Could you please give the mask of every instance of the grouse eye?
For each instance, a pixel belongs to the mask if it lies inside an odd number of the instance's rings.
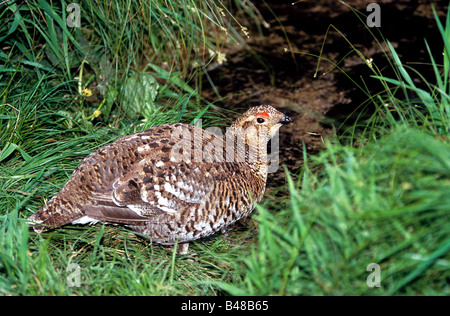
[[[262,118],[257,118],[257,122],[259,123],[263,123],[266,121]]]

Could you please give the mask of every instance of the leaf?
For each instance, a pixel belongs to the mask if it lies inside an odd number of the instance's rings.
[[[18,146],[16,144],[7,142],[4,148],[3,149],[0,154],[0,162],[2,161],[11,155]]]
[[[156,107],[155,100],[158,94],[159,86],[154,77],[149,74],[138,74],[135,76],[129,77],[122,89],[121,102],[122,108],[127,115],[127,116],[132,117],[142,116],[147,117],[151,115],[155,111]]]
[[[18,147],[17,149],[18,149],[22,156],[25,161],[28,162],[33,159],[32,158],[32,157],[25,152],[22,148]]]
[[[20,153],[25,161],[28,162],[33,158],[29,155],[22,149],[17,145],[15,143],[11,143],[7,142],[0,154],[0,162],[7,158],[8,157],[17,149]]]
[[[40,0],[39,2],[39,6],[47,13],[49,17],[55,21],[61,28],[66,36],[70,39],[71,43],[72,43],[79,49],[81,54],[87,55],[87,53],[81,45],[79,44],[68,30],[66,25],[66,21],[62,21],[62,19],[56,14],[55,13],[52,8],[48,2],[44,0]],[[42,35],[45,35],[45,33],[41,31]]]
[[[55,72],[53,70],[49,68],[44,65],[37,62],[33,62],[28,60],[24,60],[19,61],[23,64],[31,66],[37,68],[45,70],[51,73]]]
[[[6,38],[16,30],[19,24],[21,17],[20,12],[21,11],[17,10],[14,15],[14,20],[8,32],[5,36],[0,37],[0,42],[3,42],[5,38]]]
[[[153,64],[150,63],[147,65],[154,69],[160,77],[167,80],[171,82],[176,86],[186,92],[191,94],[195,94],[196,91],[180,78],[179,73],[175,72],[169,72]]]
[[[196,121],[202,117],[204,113],[208,110],[211,104],[210,102],[196,117],[192,120],[190,124],[195,124]]]

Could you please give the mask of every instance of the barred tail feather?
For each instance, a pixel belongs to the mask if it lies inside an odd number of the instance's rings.
[[[28,218],[28,223],[34,231],[39,233],[49,231],[63,225],[68,224],[79,219],[84,216],[84,213],[78,209],[78,207],[67,201],[56,196],[50,200],[48,204],[47,204],[38,211],[29,217]]]

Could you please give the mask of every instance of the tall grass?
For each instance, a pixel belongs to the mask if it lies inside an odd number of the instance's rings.
[[[429,57],[431,66],[435,75],[434,82],[430,82],[414,69],[403,65],[398,55],[392,45],[388,42],[389,48],[398,74],[398,78],[389,78],[379,75],[373,77],[383,82],[391,84],[393,88],[389,90],[386,99],[381,95],[377,95],[381,104],[390,111],[383,110],[390,125],[394,125],[398,121],[416,126],[424,126],[437,135],[449,135],[450,117],[450,84],[449,80],[450,60],[450,14],[447,14],[445,28],[442,24],[433,6],[434,17],[443,42],[442,62],[437,63],[426,40],[425,44]],[[413,78],[419,78],[421,84],[415,84]],[[395,116],[390,113],[394,112]],[[381,106],[377,107],[381,110]]]
[[[439,140],[420,130],[403,126],[394,129],[392,133],[376,142],[367,145],[361,150],[346,146],[328,144],[326,151],[309,159],[303,170],[300,180],[300,190],[292,178],[288,176],[289,198],[287,207],[270,204],[258,206],[259,237],[258,244],[241,266],[243,279],[235,284],[219,284],[230,293],[237,295],[355,295],[405,294],[444,295],[449,293],[448,281],[450,264],[449,256],[450,246],[448,238],[450,231],[448,215],[450,211],[450,145]],[[369,287],[366,281],[370,273],[365,270],[370,263],[380,264],[381,272],[381,288]],[[322,172],[311,172],[312,167]]]
[[[71,88],[68,92],[77,109],[79,120],[103,119],[105,123],[117,124],[121,117],[147,117],[163,104],[179,105],[185,102],[190,106],[198,107],[208,103],[200,97],[199,75],[208,64],[220,62],[225,46],[243,43],[242,32],[236,32],[233,27],[239,24],[230,13],[227,4],[217,1],[195,1],[191,0],[163,1],[159,0],[145,1],[100,1],[84,0],[76,3],[80,17],[78,26],[71,20],[78,11],[70,11],[69,2],[64,1],[50,2],[43,0],[32,0],[24,2],[9,1],[2,5],[0,16],[2,31],[0,39],[3,48],[0,57],[3,66],[0,75],[1,82],[8,82],[12,74],[15,81],[27,74],[42,80],[52,75],[52,84],[65,83]],[[245,14],[255,14],[251,6],[240,4],[247,10]],[[136,91],[131,97],[127,91]],[[92,92],[94,97],[85,97]]]

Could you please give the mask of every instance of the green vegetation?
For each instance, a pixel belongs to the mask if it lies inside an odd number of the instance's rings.
[[[67,226],[42,235],[29,232],[24,220],[58,192],[81,160],[95,149],[120,137],[158,124],[206,118],[212,126],[220,119],[207,101],[201,98],[200,68],[217,61],[224,45],[242,42],[243,29],[221,1],[80,1],[81,28],[69,28],[65,22],[69,14],[65,3],[41,1],[11,2],[0,13],[0,225],[0,295],[377,295],[449,295],[450,263],[450,139],[450,13],[444,26],[435,18],[444,43],[444,54],[429,51],[430,64],[436,76],[433,84],[402,63],[392,46],[387,54],[398,77],[386,78],[371,64],[375,76],[384,84],[385,90],[367,99],[378,110],[368,119],[359,121],[343,136],[328,140],[324,151],[314,156],[305,156],[305,165],[299,174],[287,176],[288,198],[260,204],[254,214],[258,229],[241,228],[229,233],[193,243],[190,248],[192,255],[178,255],[174,249],[149,244],[146,240],[120,226]],[[367,287],[366,280],[371,272],[365,270],[370,263],[378,263],[381,269],[381,287]],[[257,11],[235,0],[235,12],[257,18]],[[77,265],[80,269],[80,286],[68,286]],[[420,86],[411,76],[422,78]],[[139,109],[131,106],[138,101]]]
[[[442,294],[448,291],[448,253],[450,249],[448,216],[450,209],[450,146],[419,130],[400,126],[377,142],[366,145],[362,150],[349,147],[329,144],[324,152],[312,158],[303,169],[299,190],[291,177],[287,177],[290,195],[288,208],[272,205],[259,206],[256,218],[259,222],[258,244],[248,259],[243,259],[244,265],[241,272],[244,276],[244,282],[231,285],[223,284],[223,288],[233,294],[268,295],[272,294],[307,295],[331,294],[335,295],[356,294]],[[370,288],[365,284],[369,273],[365,268],[371,263],[378,263],[381,268],[382,288]],[[320,168],[321,172],[313,173],[309,165]]]
[[[450,291],[448,284],[450,261],[450,143],[450,89],[449,76],[450,54],[450,14],[447,15],[445,28],[440,22],[435,11],[436,22],[442,36],[444,46],[443,65],[438,65],[429,49],[430,60],[436,77],[436,83],[429,83],[413,69],[408,70],[419,76],[427,90],[416,85],[392,46],[388,44],[397,79],[383,77],[376,65],[366,60],[358,50],[354,49],[383,84],[385,90],[375,96],[368,94],[368,101],[378,110],[368,119],[357,121],[342,137],[328,142],[325,150],[316,156],[304,158],[305,164],[296,184],[288,174],[289,206],[270,203],[258,207],[257,218],[259,224],[258,245],[252,249],[250,258],[242,259],[241,274],[244,278],[235,284],[219,283],[230,294],[274,295],[394,295],[448,295]],[[381,274],[381,288],[369,287],[365,282],[372,270],[365,271],[370,263],[379,263]]]

